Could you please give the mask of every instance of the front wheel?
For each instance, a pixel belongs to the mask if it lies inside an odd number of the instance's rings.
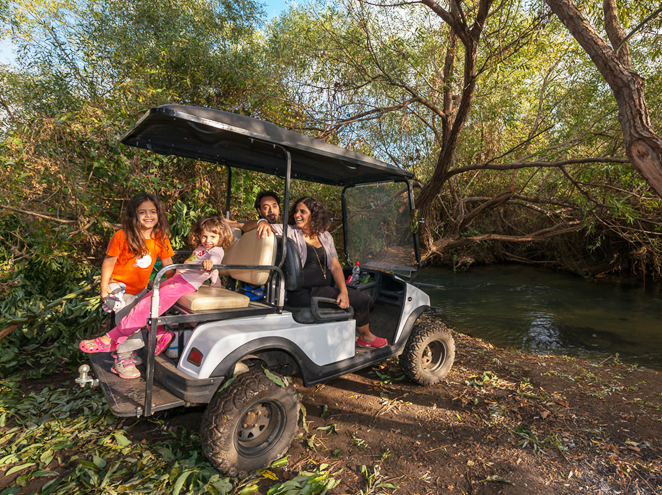
[[[228,388],[215,395],[203,415],[201,427],[201,445],[204,453],[212,465],[220,472],[227,475],[245,477],[249,472],[265,466],[282,456],[287,450],[297,431],[300,405],[298,393],[291,387],[281,387],[265,375],[264,371],[252,371],[237,376]]]
[[[423,321],[415,325],[405,346],[401,359],[403,370],[412,381],[422,385],[431,385],[439,382],[447,375],[453,364],[455,353],[455,345],[450,331],[442,324],[430,321]]]

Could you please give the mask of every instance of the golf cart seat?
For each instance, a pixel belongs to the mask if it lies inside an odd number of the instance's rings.
[[[252,232],[242,236],[226,249],[222,263],[226,265],[273,265],[276,252],[274,235],[260,239]],[[178,301],[178,305],[187,311],[194,312],[211,311],[225,309],[247,307],[251,300],[245,295],[220,287],[202,286],[195,292],[184,295]],[[226,275],[249,284],[259,286],[265,284],[269,277],[270,271],[253,269],[221,269],[218,274]]]
[[[335,300],[313,296],[310,307],[296,307],[288,305],[286,301],[285,309],[291,312],[295,321],[302,324],[308,324],[329,322],[336,321],[345,321],[353,318],[353,308],[350,307],[346,310],[335,308],[329,308],[319,307],[319,303],[335,303]],[[287,242],[286,257],[283,269],[285,276],[285,289],[289,291],[295,291],[303,288],[303,271],[299,251],[296,244],[293,240],[288,238]],[[277,259],[281,259],[281,237],[277,236]]]

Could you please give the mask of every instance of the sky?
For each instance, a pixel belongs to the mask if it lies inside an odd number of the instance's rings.
[[[266,5],[265,10],[269,19],[275,16],[273,15],[278,15],[281,11],[287,8],[286,0],[262,0],[262,3]],[[288,0],[292,3],[296,3],[294,0]]]
[[[286,0],[262,0],[262,2],[265,6],[265,11],[269,20],[287,8]],[[11,65],[14,59],[14,55],[12,51],[12,43],[8,40],[0,40],[0,64],[9,64]],[[298,2],[295,0],[287,0],[290,4]]]

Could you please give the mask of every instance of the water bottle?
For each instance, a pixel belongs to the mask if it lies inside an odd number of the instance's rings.
[[[355,265],[352,269],[351,284],[358,284],[360,281],[360,268],[358,260]]]

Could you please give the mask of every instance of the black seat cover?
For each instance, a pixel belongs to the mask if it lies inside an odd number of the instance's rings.
[[[283,270],[285,277],[285,290],[292,291],[300,290],[303,286],[303,271],[299,251],[295,242],[291,239],[287,238],[286,258],[284,263]],[[282,237],[277,235],[277,253],[276,257],[277,263],[282,259]]]

